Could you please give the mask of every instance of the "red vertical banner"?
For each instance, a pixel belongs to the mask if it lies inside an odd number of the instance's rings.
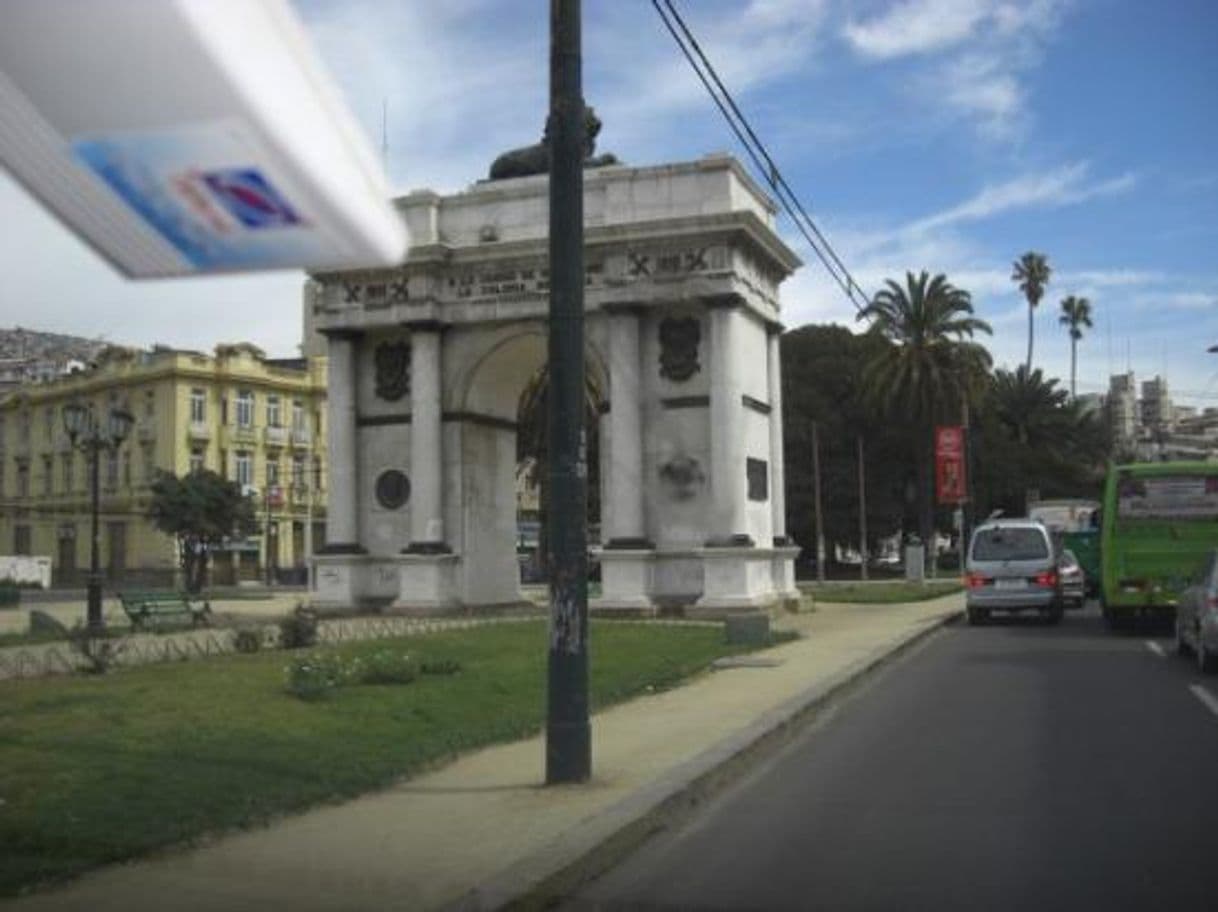
[[[937,499],[940,504],[958,504],[967,499],[964,454],[964,435],[962,426],[940,426],[936,428],[935,441],[936,479]]]

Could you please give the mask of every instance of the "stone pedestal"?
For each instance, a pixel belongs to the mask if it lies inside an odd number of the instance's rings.
[[[703,594],[694,605],[686,610],[687,616],[698,618],[717,618],[747,610],[768,610],[778,604],[773,577],[773,568],[776,556],[775,549],[742,547],[713,547],[700,550],[699,554],[703,562]]]
[[[773,550],[772,571],[773,584],[778,596],[781,601],[786,602],[792,601],[799,602],[801,598],[795,579],[794,563],[801,549],[796,546],[780,546],[776,545]]]
[[[603,615],[655,616],[657,608],[651,598],[654,555],[654,550],[603,549],[596,552],[600,562],[602,595],[590,602],[590,611]]]
[[[456,571],[459,561],[459,554],[403,554],[396,559],[399,566],[399,585],[397,597],[390,608],[394,613],[426,614],[438,614],[454,611],[460,604],[456,584]]]
[[[368,590],[368,576],[370,561],[366,555],[352,554],[318,554],[313,557],[313,577],[314,585],[309,600],[309,606],[321,614],[354,614],[362,609]]]

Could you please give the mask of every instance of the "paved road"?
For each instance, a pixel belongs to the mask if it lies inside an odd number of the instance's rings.
[[[1017,620],[980,628],[953,625],[886,669],[766,765],[677,831],[657,836],[567,904],[569,908],[720,909],[1083,909],[1218,908],[1218,678],[1201,679],[1192,663],[1174,657],[1166,637],[1108,633],[1091,607],[1053,627]]]

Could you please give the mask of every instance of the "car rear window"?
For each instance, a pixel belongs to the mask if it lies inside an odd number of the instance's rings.
[[[1048,557],[1048,548],[1044,533],[1034,528],[993,528],[978,531],[973,542],[972,556],[974,560],[989,561],[1022,560],[1044,559]]]

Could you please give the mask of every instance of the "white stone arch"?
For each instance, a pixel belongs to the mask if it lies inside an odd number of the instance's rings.
[[[586,367],[608,409],[601,419],[602,591],[594,610],[650,613],[668,606],[708,614],[764,606],[794,596],[792,558],[797,551],[785,541],[778,285],[800,262],[774,231],[775,206],[737,162],[723,155],[653,167],[591,169],[584,174]],[[395,268],[315,275],[305,300],[307,323],[326,336],[329,366],[327,550],[317,557],[312,604],[337,611],[383,604],[408,612],[476,610],[520,597],[515,555],[515,444],[521,391],[544,362],[550,281],[544,178],[479,182],[449,197],[422,190],[394,202],[412,234],[409,254]],[[408,495],[405,503],[382,503],[381,465],[392,460],[408,478],[389,479]]]

